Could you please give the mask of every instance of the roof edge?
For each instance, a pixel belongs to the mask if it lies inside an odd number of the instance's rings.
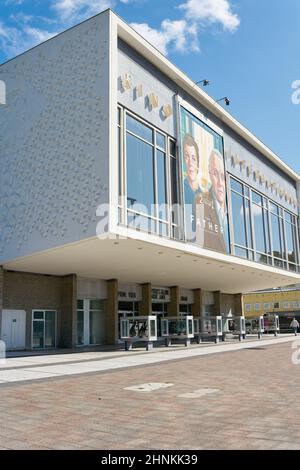
[[[300,176],[276,154],[250,131],[229,113],[201,88],[195,87],[195,83],[190,79],[186,73],[182,71],[176,66],[165,56],[112,10],[111,13],[115,18],[117,25],[118,36],[133,48],[159,69],[166,75],[171,76],[173,81],[202,105],[204,106],[218,118],[227,125],[275,165],[279,168],[293,180],[297,183],[300,183]]]

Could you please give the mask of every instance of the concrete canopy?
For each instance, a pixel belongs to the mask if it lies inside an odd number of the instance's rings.
[[[11,261],[4,264],[4,269],[52,275],[65,275],[75,273],[80,277],[104,279],[117,279],[123,283],[144,283],[149,282],[157,286],[171,286],[175,285],[188,289],[201,288],[205,290],[216,291],[232,294],[289,285],[299,282],[298,274],[266,266],[238,258],[201,249],[198,247],[186,246],[182,243],[157,238],[157,242],[146,240],[144,236],[140,233],[140,239],[126,238],[103,239],[93,238],[80,242],[55,248]]]

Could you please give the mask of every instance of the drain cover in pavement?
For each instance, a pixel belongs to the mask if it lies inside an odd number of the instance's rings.
[[[186,399],[200,398],[207,395],[216,393],[220,391],[219,389],[200,389],[192,392],[179,395],[177,396],[180,398],[188,398]]]
[[[128,387],[124,388],[124,390],[127,390],[139,392],[149,392],[147,393],[163,388],[167,388],[174,385],[171,383],[144,383],[146,384],[142,384]]]

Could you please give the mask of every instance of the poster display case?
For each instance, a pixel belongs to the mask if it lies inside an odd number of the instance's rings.
[[[280,327],[279,316],[274,314],[266,314],[268,315],[264,315],[263,319],[264,323],[264,330],[265,334],[269,334],[270,333],[274,334],[274,336],[278,336],[278,335],[280,331]]]
[[[241,341],[246,338],[246,321],[244,316],[234,316],[236,317],[230,316],[222,316],[223,341],[225,341],[227,336],[237,336],[239,340],[240,341]]]
[[[125,342],[125,350],[131,350],[134,343],[141,342],[146,343],[146,349],[149,350],[153,348],[153,344],[157,339],[157,319],[156,315],[152,315],[148,316],[135,316],[125,317],[120,319],[120,336],[121,340]]]
[[[222,325],[222,316],[216,316],[214,317],[194,317],[194,335],[197,342],[200,343],[205,339],[209,339],[213,340],[218,343],[223,334]]]
[[[246,334],[249,335],[258,335],[258,338],[261,339],[261,337],[264,332],[264,320],[263,316],[260,316],[260,317],[252,319],[247,319],[246,322]]]
[[[161,319],[161,333],[163,338],[164,336],[166,346],[170,346],[173,339],[179,340],[183,340],[186,346],[190,345],[191,339],[194,338],[194,327],[193,316],[187,315],[183,317],[166,317]]]

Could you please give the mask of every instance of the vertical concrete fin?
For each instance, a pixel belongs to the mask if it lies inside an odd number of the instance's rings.
[[[76,346],[77,326],[77,276],[74,274],[62,277],[61,284],[61,315],[59,327],[60,327],[60,334],[58,338],[58,347],[64,347],[71,348]]]
[[[180,290],[178,286],[174,286],[170,288],[170,301],[168,305],[168,316],[179,316],[180,304]]]
[[[142,315],[151,315],[152,311],[152,287],[151,283],[144,283],[146,284],[142,284],[142,300],[139,304],[139,314]]]
[[[111,345],[115,344],[118,338],[118,279],[107,280],[107,289],[106,312],[106,340],[107,344],[111,344]]]

